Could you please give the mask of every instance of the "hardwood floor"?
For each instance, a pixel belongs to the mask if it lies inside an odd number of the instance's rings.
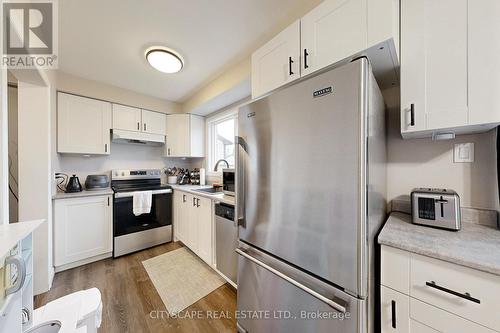
[[[101,291],[103,302],[103,313],[102,324],[99,332],[103,333],[114,332],[120,333],[129,332],[236,332],[236,322],[234,315],[236,308],[236,291],[227,284],[220,287],[213,292],[181,312],[182,318],[168,318],[165,312],[163,318],[151,318],[151,311],[167,311],[141,262],[150,258],[182,247],[181,243],[170,243],[115,259],[107,259],[58,273],[55,276],[52,288],[49,292],[35,297],[35,308],[43,305],[52,300],[78,290],[96,287]],[[201,318],[193,318],[194,311],[201,311]],[[215,316],[206,311],[216,311]],[[153,312],[153,316],[159,317],[156,312]]]

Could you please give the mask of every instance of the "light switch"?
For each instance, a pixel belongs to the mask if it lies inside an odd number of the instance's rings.
[[[455,144],[454,147],[454,163],[470,163],[474,162],[474,143],[463,143],[461,144]]]

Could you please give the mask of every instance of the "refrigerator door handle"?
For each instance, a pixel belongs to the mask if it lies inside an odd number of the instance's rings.
[[[235,142],[237,143],[235,160],[236,160],[236,216],[236,220],[238,225],[244,227],[246,226],[245,219],[245,199],[244,178],[245,166],[242,160],[242,155],[241,150],[246,153],[248,153],[247,144],[245,140],[239,136],[235,136]]]
[[[284,274],[261,261],[255,258],[248,254],[241,248],[237,248],[235,251],[240,255],[276,275],[295,286],[304,291],[338,311],[345,314],[347,311],[346,306],[339,304],[304,285],[291,278]]]

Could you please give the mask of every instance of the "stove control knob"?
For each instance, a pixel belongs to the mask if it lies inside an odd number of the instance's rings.
[[[125,176],[125,172],[123,172],[122,171],[121,176]]]

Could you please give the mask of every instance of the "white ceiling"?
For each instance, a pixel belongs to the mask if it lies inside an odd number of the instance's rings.
[[[61,0],[59,4],[59,69],[68,73],[172,101],[183,102],[194,92],[219,75],[225,70],[248,57],[253,50],[262,44],[277,27],[279,22],[287,19],[298,8],[303,7],[307,0],[134,0]],[[181,53],[185,60],[185,67],[179,74],[165,74],[157,71],[148,65],[144,57],[144,50],[151,45],[162,45],[170,47]]]

